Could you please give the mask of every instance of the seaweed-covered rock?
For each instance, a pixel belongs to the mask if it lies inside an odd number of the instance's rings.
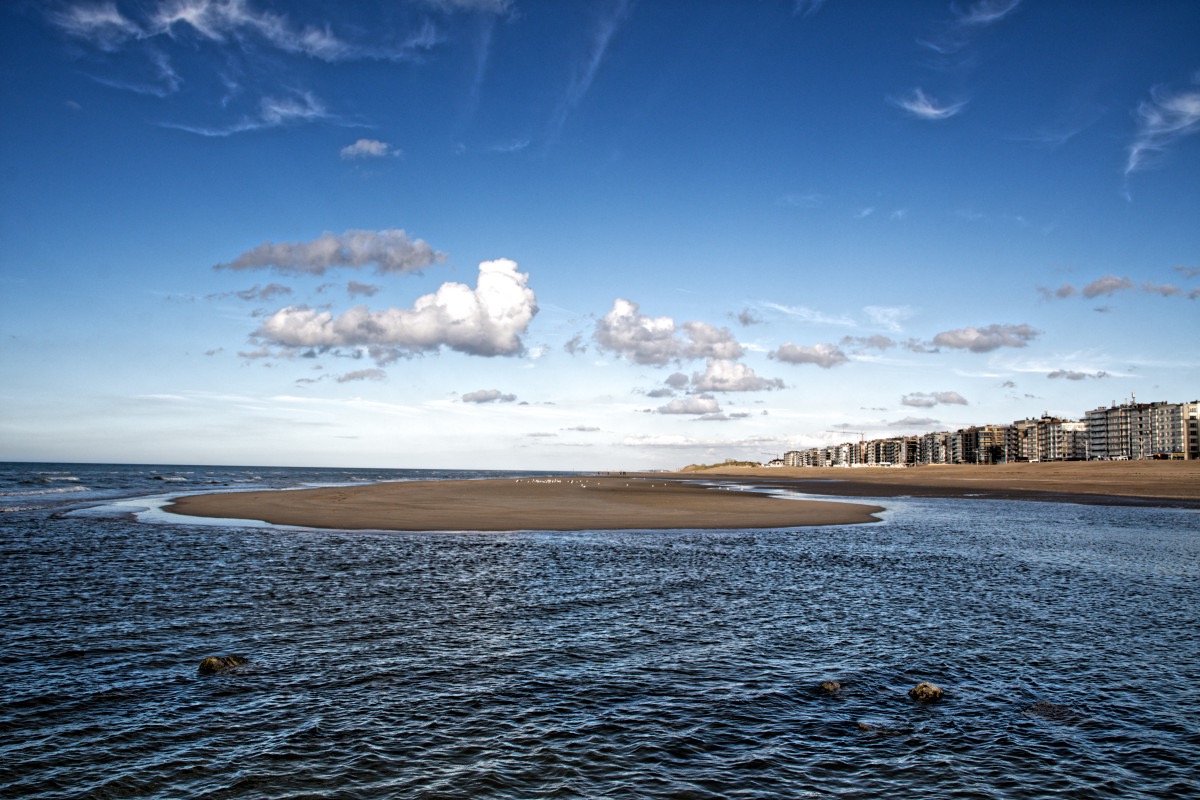
[[[839,681],[826,680],[820,684],[820,689],[825,692],[831,694],[840,691],[842,687]]]
[[[910,690],[908,693],[913,700],[924,703],[935,702],[942,699],[944,693],[941,688],[931,683],[925,682],[921,682]]]
[[[198,670],[201,674],[215,674],[244,664],[248,661],[244,657],[236,655],[227,655],[225,656],[209,656],[205,658],[200,662]]]

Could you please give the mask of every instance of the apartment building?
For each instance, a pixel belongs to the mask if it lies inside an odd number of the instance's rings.
[[[1200,458],[1200,438],[1197,431],[1200,402],[1176,403],[1138,403],[1132,402],[1094,409],[1085,413],[1087,457],[1094,460],[1141,460],[1153,458],[1174,458],[1190,460]]]
[[[1009,425],[972,426],[953,432],[935,432],[914,436],[860,441],[784,453],[783,466],[911,466],[926,464],[988,464],[1012,462],[1087,460],[1200,459],[1200,400],[1182,403],[1141,403],[1131,402],[1087,411],[1083,420],[1069,420],[1047,415],[1015,421]]]

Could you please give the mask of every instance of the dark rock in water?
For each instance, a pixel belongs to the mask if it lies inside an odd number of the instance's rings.
[[[225,656],[209,656],[205,658],[200,662],[198,670],[201,674],[214,674],[246,663],[247,659],[237,655],[229,655]]]
[[[926,682],[921,682],[908,692],[910,698],[918,702],[934,702],[940,700],[943,696],[944,692],[941,688],[933,684]]]
[[[841,690],[841,684],[837,681],[825,681],[820,684],[820,688],[827,693],[835,693]]]
[[[911,729],[884,728],[861,721],[857,721],[856,726],[861,732],[874,734],[880,736],[901,736],[911,734]]]
[[[1030,715],[1058,721],[1072,721],[1078,719],[1077,715],[1073,710],[1068,707],[1044,701],[1038,701],[1024,710],[1023,713]]]

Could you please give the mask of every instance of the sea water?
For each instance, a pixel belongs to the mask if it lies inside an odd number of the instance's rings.
[[[153,511],[169,493],[398,480],[484,477],[486,473],[0,464],[0,667],[0,796],[30,798],[377,798],[1196,797],[1200,752],[1200,511],[984,500],[886,499],[883,523],[779,530],[387,533],[279,528],[193,520]],[[215,676],[197,673],[202,657],[228,654],[247,657],[246,665]],[[942,702],[918,705],[906,691],[921,680],[945,689]]]

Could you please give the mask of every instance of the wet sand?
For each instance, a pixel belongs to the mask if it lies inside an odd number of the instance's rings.
[[[775,489],[845,498],[928,497],[1006,499],[1200,508],[1200,462],[1084,462],[993,465],[933,465],[903,469],[873,468],[715,468],[701,471],[618,476],[400,482],[348,487],[215,494],[180,497],[164,510],[184,515],[265,521],[274,524],[321,528],[420,531],[445,530],[487,531],[770,528],[874,522],[882,507],[860,503],[786,499],[753,490]],[[733,490],[699,485],[695,481],[725,484]]]
[[[1128,461],[1124,462],[1055,462],[985,465],[930,465],[908,468],[718,468],[676,474],[717,480],[731,480],[741,484],[791,489],[802,493],[848,497],[895,497],[900,496],[1043,500],[1101,504],[1148,505],[1193,508],[1200,507],[1200,461]]]
[[[274,524],[333,529],[415,531],[483,531],[774,528],[875,522],[882,507],[857,503],[787,499],[743,489],[717,489],[663,477],[570,477],[551,478],[394,482],[361,486],[279,491],[240,492],[180,497],[163,510],[184,515],[265,521]]]

